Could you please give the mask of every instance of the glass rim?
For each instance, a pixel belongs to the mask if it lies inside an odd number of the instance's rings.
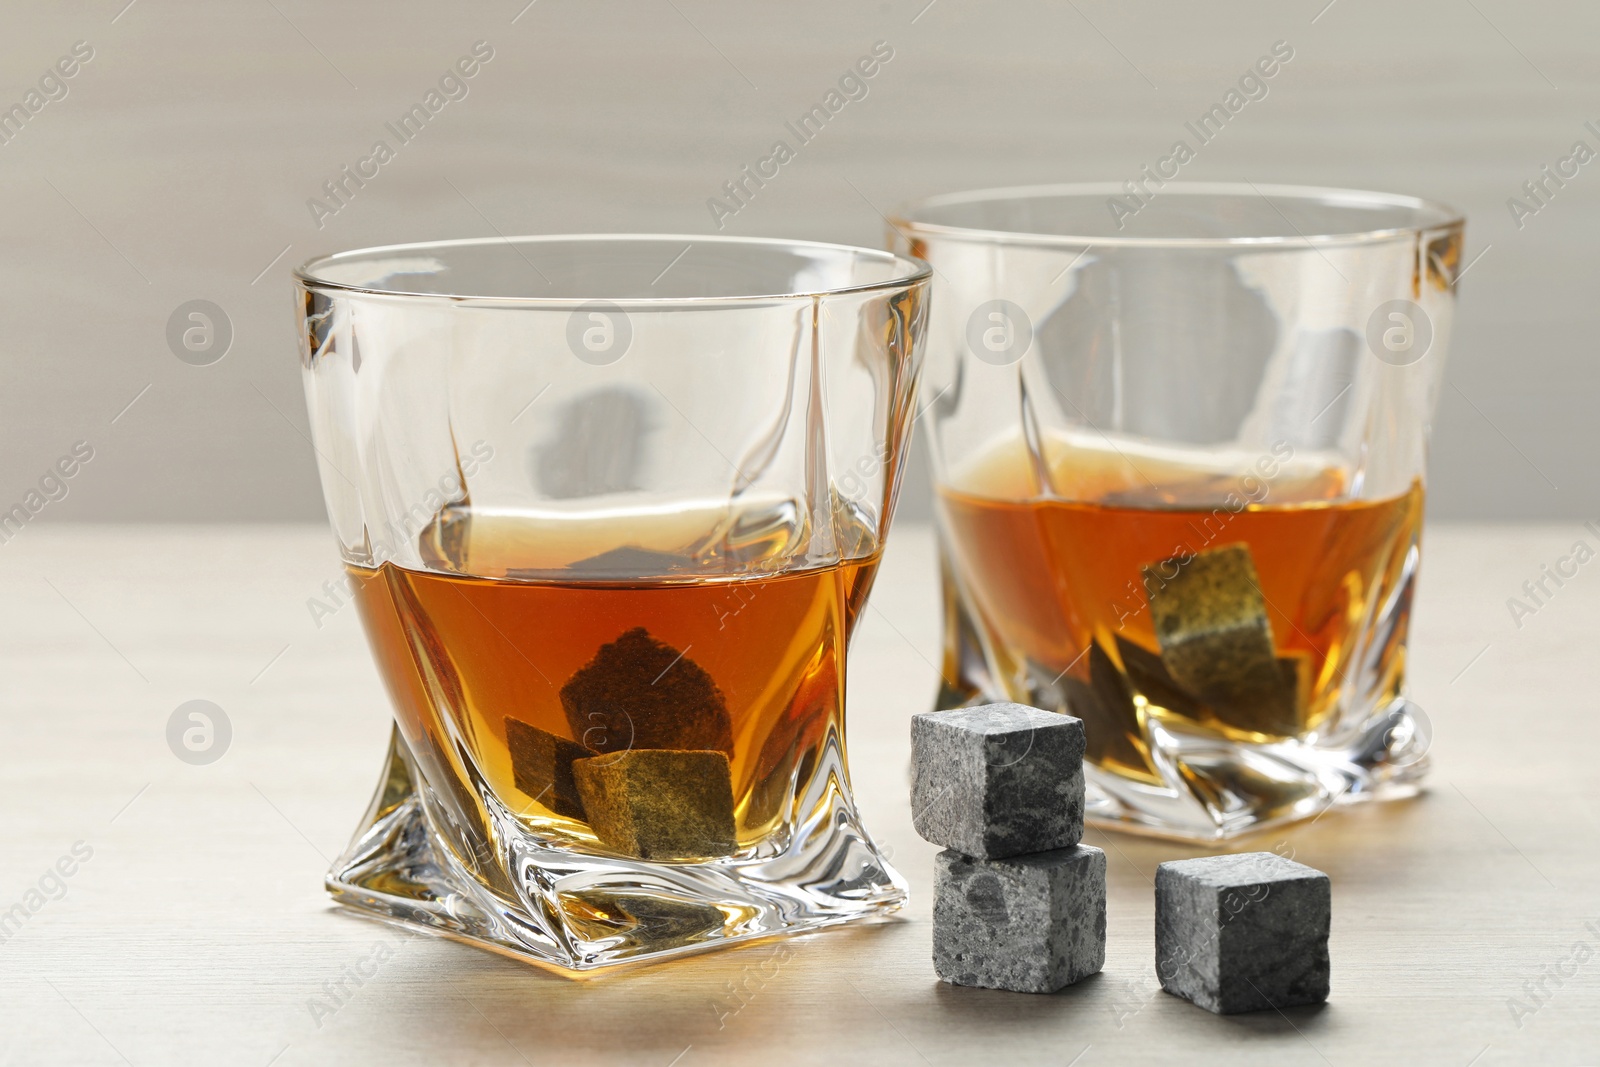
[[[568,308],[597,300],[623,307],[683,307],[714,306],[780,300],[796,300],[893,290],[924,283],[932,276],[932,267],[922,259],[890,251],[842,243],[752,236],[657,233],[575,233],[463,238],[362,247],[312,257],[293,269],[292,278],[309,289],[409,300],[508,306]],[[349,283],[319,276],[318,271],[336,262],[348,262],[363,257],[504,245],[509,246],[547,244],[560,242],[601,244],[622,242],[762,246],[770,250],[803,249],[870,259],[895,265],[893,277],[878,281],[802,290],[710,296],[664,297],[610,297],[597,293],[586,297],[512,296],[471,293],[431,293]]]
[[[1272,200],[1322,200],[1350,206],[1377,206],[1406,209],[1431,218],[1426,222],[1412,225],[1309,234],[1186,237],[1149,235],[1095,236],[998,229],[921,221],[916,217],[929,209],[962,204],[999,203],[1027,198],[1062,199],[1128,195],[1125,185],[1109,181],[1062,183],[988,188],[936,195],[907,203],[890,213],[890,226],[904,233],[975,242],[1040,246],[1209,249],[1244,246],[1265,247],[1375,243],[1465,227],[1465,215],[1442,202],[1408,195],[1336,187],[1240,182],[1170,182],[1155,198],[1244,196]]]

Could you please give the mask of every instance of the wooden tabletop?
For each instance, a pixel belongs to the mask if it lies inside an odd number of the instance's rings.
[[[925,527],[899,527],[851,657],[848,745],[864,818],[913,887],[900,919],[718,953],[578,983],[454,942],[414,937],[334,909],[322,889],[323,872],[352,832],[378,777],[389,715],[354,612],[322,587],[340,575],[330,534],[317,527],[32,526],[0,548],[0,690],[6,730],[0,760],[5,845],[0,860],[0,1063],[457,1064],[1078,1064],[1575,1064],[1600,1062],[1600,794],[1596,773],[1593,636],[1600,621],[1600,562],[1588,562],[1535,605],[1521,589],[1581,540],[1600,549],[1600,537],[1576,524],[1429,528],[1412,645],[1411,691],[1434,725],[1432,787],[1414,802],[1336,810],[1310,825],[1245,841],[1231,850],[1271,849],[1282,842],[1333,879],[1332,996],[1325,1008],[1218,1018],[1159,991],[1154,978],[1152,873],[1159,861],[1199,854],[1195,848],[1091,831],[1109,858],[1108,949],[1104,973],[1052,997],[955,988],[936,982],[929,959],[932,848],[911,833],[907,800],[907,716],[931,704],[938,636],[932,541]],[[221,759],[197,766],[178,760],[166,741],[169,717],[188,699],[212,700],[225,711],[232,733]],[[1513,619],[1508,597],[1537,609]]]

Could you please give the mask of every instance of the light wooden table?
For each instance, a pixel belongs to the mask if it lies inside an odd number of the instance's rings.
[[[914,889],[901,920],[709,955],[597,982],[574,983],[457,943],[405,936],[332,909],[320,886],[327,860],[343,846],[374,786],[388,729],[385,702],[351,608],[315,623],[307,605],[338,572],[331,537],[313,527],[33,527],[0,548],[0,678],[6,742],[0,749],[0,916],[18,904],[0,951],[0,1063],[457,1064],[1079,1063],[1575,1064],[1600,1062],[1600,811],[1593,637],[1600,625],[1600,562],[1588,563],[1517,629],[1505,601],[1580,538],[1599,548],[1600,537],[1571,526],[1430,528],[1413,641],[1412,691],[1435,725],[1433,788],[1416,802],[1344,811],[1241,847],[1270,848],[1282,840],[1334,879],[1332,998],[1324,1009],[1218,1018],[1155,989],[1151,876],[1158,861],[1196,854],[1194,848],[1092,833],[1109,857],[1109,958],[1103,974],[1053,997],[953,988],[935,981],[928,958],[932,848],[909,830],[906,717],[930,703],[938,633],[930,537],[924,528],[899,528],[852,657],[849,742],[863,814]],[[217,702],[231,720],[232,742],[219,762],[191,767],[168,750],[165,724],[178,704],[199,697]],[[335,1007],[324,991],[349,968],[371,973]]]

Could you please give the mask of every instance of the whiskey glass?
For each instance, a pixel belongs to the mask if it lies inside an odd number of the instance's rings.
[[[808,242],[696,236],[541,236],[381,247],[314,259],[296,272],[303,378],[329,518],[396,721],[385,772],[360,829],[326,876],[330,894],[347,906],[574,974],[886,914],[903,904],[906,889],[859,822],[844,758],[845,647],[871,587],[896,498],[912,414],[927,303],[927,265],[887,252]]]
[[[892,220],[891,244],[935,268],[923,427],[934,465],[945,618],[942,707],[1010,699],[1079,716],[1087,726],[1090,819],[1105,825],[1186,839],[1217,840],[1316,814],[1332,804],[1413,794],[1426,771],[1427,722],[1403,694],[1407,629],[1419,557],[1427,442],[1453,317],[1463,222],[1453,210],[1415,198],[1329,189],[1184,182],[1158,186],[1074,185],[991,190],[930,198]]]

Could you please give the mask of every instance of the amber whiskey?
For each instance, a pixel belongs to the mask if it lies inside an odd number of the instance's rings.
[[[1090,760],[1120,774],[1159,782],[1148,747],[1152,723],[1257,742],[1313,733],[1348,700],[1378,707],[1401,691],[1404,641],[1423,505],[1421,484],[1384,499],[1349,499],[1350,478],[1342,468],[1281,446],[1258,455],[1226,455],[1204,464],[1106,447],[1050,441],[1042,464],[1014,442],[983,455],[939,499],[947,545],[945,704],[972,697],[980,688],[1003,689],[1011,698],[1071,712],[1086,720]]]
[[[695,515],[670,517],[642,532],[606,525],[565,532],[512,516],[477,515],[458,509],[437,519],[422,538],[430,567],[351,567],[360,609],[406,740],[421,761],[446,770],[461,798],[490,797],[521,823],[566,845],[655,859],[704,859],[752,847],[791,821],[793,806],[819,774],[835,773],[842,761],[823,758],[830,747],[842,755],[845,648],[876,571],[878,555],[813,566],[797,562],[784,536],[737,539],[705,534]]]

